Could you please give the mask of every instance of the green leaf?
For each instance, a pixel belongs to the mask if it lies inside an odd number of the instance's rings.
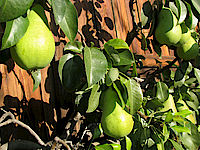
[[[125,138],[120,139],[120,141],[121,149],[126,150],[131,150],[132,144],[132,142],[128,136],[123,137]]]
[[[178,143],[171,139],[169,139],[175,149],[176,150],[184,150],[182,146]]]
[[[156,97],[152,99],[147,101],[146,106],[147,108],[155,110],[159,108],[157,107],[165,107],[163,105],[158,98],[157,99]]]
[[[187,109],[184,109],[184,110],[177,112],[173,115],[177,116],[181,116],[185,118],[186,117],[191,114],[192,114],[192,111]],[[176,106],[179,107],[180,107],[179,104],[178,102]]]
[[[121,145],[119,144],[102,144],[104,145],[99,145],[95,146],[95,149],[98,150],[121,150]]]
[[[104,48],[105,47],[108,45],[112,47],[117,50],[120,49],[129,49],[129,47],[127,43],[121,39],[112,39],[110,40],[104,44]]]
[[[109,57],[111,59],[113,64],[116,65],[120,62],[120,59],[118,51],[113,47],[107,44],[104,45],[105,50]]]
[[[86,112],[86,113],[90,113],[94,111],[98,107],[99,103],[99,99],[101,94],[100,85],[99,84],[95,84],[95,86],[94,84],[88,101],[88,108]]]
[[[83,47],[81,42],[77,41],[73,42],[69,42],[65,45],[64,50],[67,51],[71,51],[77,53],[82,53],[82,51]]]
[[[1,0],[0,5],[0,22],[6,22],[14,19],[19,17],[20,16],[24,15],[31,6],[34,0]]]
[[[168,96],[169,96],[169,92],[168,87],[164,82],[158,82],[156,86],[157,86],[156,98],[157,97],[161,102],[165,102],[163,101],[167,100]]]
[[[168,111],[166,115],[165,122],[171,122],[174,116],[173,115],[171,111]]]
[[[180,0],[175,0],[177,8],[178,8],[178,17],[179,19],[178,23],[180,24],[185,20],[187,13],[187,9],[184,3]]]
[[[102,127],[101,126],[101,122],[94,130],[92,136],[93,134],[92,140],[93,140],[100,137],[102,135],[103,131]]]
[[[128,99],[130,106],[130,114],[132,114],[132,115],[136,113],[138,111],[142,104],[143,100],[143,95],[142,90],[139,83],[138,83],[133,79],[129,79],[124,82],[124,83],[127,89],[128,95]]]
[[[186,101],[187,105],[193,109],[193,110],[198,112],[199,102],[197,95],[193,92],[192,91],[188,91],[188,93],[190,101]]]
[[[126,146],[126,150],[131,150],[132,144],[132,142],[129,137],[125,136]]]
[[[197,79],[200,85],[200,70],[198,68],[194,68],[194,72],[195,76]]]
[[[105,76],[107,69],[107,61],[105,56],[100,50],[100,49],[93,47],[85,47],[84,50],[84,61],[85,65],[86,73],[88,84],[88,86],[90,86],[97,83],[99,81]]]
[[[113,82],[109,76],[110,75],[106,74],[105,81],[105,82],[107,86],[111,86]]]
[[[11,21],[6,22],[6,27],[2,40],[2,45],[1,50],[14,46],[23,36],[25,33],[28,27],[29,23],[28,18],[18,17],[20,18],[15,19]]]
[[[170,133],[170,132],[167,127],[165,123],[164,122],[163,128],[164,142],[164,143],[168,140]]]
[[[190,123],[190,128],[191,134],[185,133],[187,132],[182,133],[181,140],[184,145],[187,149],[193,150],[197,150],[199,148],[200,144],[200,139],[199,141],[200,137],[200,133],[198,132],[198,128],[192,123]]]
[[[177,6],[176,6],[175,2],[169,2],[169,6],[170,8],[177,17],[179,16],[179,11]]]
[[[119,97],[120,101],[117,102],[121,105],[121,106],[124,110],[125,106],[125,101],[124,101],[122,93],[118,87],[116,83],[115,85],[114,81],[113,84],[112,84],[114,89],[115,89]]]
[[[179,125],[180,126],[175,125],[175,126],[170,127],[179,133],[184,132],[186,132],[190,134],[191,132],[189,128]]]
[[[71,2],[70,0],[52,0],[52,6],[55,19],[56,23],[60,26],[62,30],[71,42],[73,42],[75,38],[78,31],[78,15],[75,7]]]
[[[58,70],[60,79],[62,84],[68,92],[72,92],[76,91],[80,87],[82,83],[82,79],[84,76],[84,65],[82,60],[80,56],[71,54],[66,54],[62,56],[59,61],[59,65]]]
[[[34,92],[39,86],[41,82],[41,73],[40,69],[36,69],[38,70],[31,71],[32,77],[34,82],[33,91]]]
[[[157,146],[157,149],[160,150],[165,150],[164,145],[164,143],[162,135],[157,132],[155,128],[156,127],[151,128],[153,129],[153,132],[151,136],[152,138],[155,142]]]
[[[110,68],[107,74],[106,75],[106,84],[107,86],[111,86],[114,81],[116,81],[119,75],[119,71],[118,68]]]
[[[112,61],[113,66],[119,67],[117,66],[123,66],[122,68],[124,68],[124,66],[129,66],[128,67],[129,70],[130,66],[131,65],[135,62],[134,57],[132,53],[129,49],[129,48],[128,44],[124,41],[120,39],[112,39],[110,40],[106,43],[104,45],[105,50],[108,55]],[[120,70],[121,72],[121,69]]]
[[[115,79],[116,81],[119,75],[119,70],[116,68],[110,68],[108,72],[108,74],[112,82],[113,81],[114,83]]]
[[[188,27],[188,28],[193,29],[195,29],[196,25],[197,27],[198,21],[198,20],[193,13],[191,6],[189,3],[185,2],[189,13],[188,12],[188,17],[186,18],[185,23]]]
[[[129,49],[126,49],[122,50],[118,50],[119,54],[120,60],[119,64],[116,66],[127,65],[131,65],[135,62],[134,57],[132,53]]]
[[[197,12],[200,14],[200,5],[199,0],[191,0],[192,3]]]
[[[175,87],[181,87],[184,83],[188,74],[193,70],[193,67],[191,63],[187,61],[183,61],[180,65],[180,66],[175,73],[175,78],[174,76],[175,84],[174,82]]]

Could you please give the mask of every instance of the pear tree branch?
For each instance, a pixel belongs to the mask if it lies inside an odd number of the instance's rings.
[[[6,110],[0,109],[5,113],[1,116],[0,121],[0,127],[5,126],[12,123],[17,124],[26,129],[30,132],[30,134],[34,136],[40,145],[44,146],[48,146],[49,145],[50,147],[50,144],[46,143],[45,144],[43,140],[42,142],[42,139],[38,136],[36,132],[32,130],[29,126],[20,121],[14,118],[16,117],[10,112],[4,111]],[[67,150],[71,150],[67,143],[58,137],[56,136],[54,139],[55,142],[58,143],[62,144],[65,148],[66,147]],[[7,118],[9,117],[11,118],[5,121],[6,117]]]

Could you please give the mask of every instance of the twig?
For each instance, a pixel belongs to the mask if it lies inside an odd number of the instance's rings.
[[[138,82],[143,82],[145,80],[137,77],[134,77],[134,79]]]
[[[34,136],[40,145],[44,146],[51,145],[47,143],[45,144],[39,136],[27,125],[20,121],[14,118],[16,117],[10,112],[4,111],[6,110],[0,109],[5,113],[1,116],[0,121],[0,127],[7,125],[12,123],[17,124],[28,130],[30,133],[30,134]],[[66,150],[71,150],[71,149],[67,144],[67,143],[63,141],[63,140],[56,136],[54,139],[54,140],[56,143],[60,143],[68,149]],[[12,118],[10,119],[9,119],[5,121],[4,120],[8,117]]]
[[[71,148],[67,145],[68,144],[64,142],[66,141],[64,141],[58,137],[57,136],[53,139],[58,143],[60,143],[68,149],[66,150],[71,150]]]
[[[138,111],[137,112],[141,117],[147,121],[148,117],[149,116],[144,115],[142,112]]]
[[[83,44],[85,45],[83,46],[87,46],[85,37],[84,36],[81,32],[82,31],[78,30],[78,34],[81,36]]]
[[[0,119],[0,127],[13,123],[15,123],[23,127],[29,131],[37,140],[40,145],[47,146],[35,132],[27,125],[20,121],[15,119],[14,115],[10,112],[5,112]],[[10,119],[9,119],[6,121],[4,121],[8,116],[12,118]]]
[[[3,111],[5,112],[0,119],[0,123],[3,122],[9,115],[12,119],[16,119],[12,117],[14,117],[14,115],[10,112]]]

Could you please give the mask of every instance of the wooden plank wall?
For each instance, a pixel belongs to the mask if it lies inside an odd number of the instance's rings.
[[[45,139],[48,140],[50,133],[46,132],[48,130],[53,130],[55,126],[56,121],[60,119],[63,115],[65,116],[70,106],[70,102],[73,100],[73,96],[67,93],[62,87],[59,80],[57,71],[58,61],[63,54],[63,50],[64,44],[68,41],[61,31],[57,32],[57,27],[54,22],[53,17],[46,13],[56,42],[56,50],[55,57],[50,67],[42,68],[42,79],[40,88],[32,92],[33,82],[30,74],[26,71],[21,69],[15,64],[11,58],[0,64],[0,105],[8,109],[12,109],[15,114],[19,119],[24,120]],[[114,38],[119,38],[127,41],[128,36],[134,31],[134,26],[133,19],[135,19],[137,24],[139,22],[138,9],[140,10],[146,0],[138,0],[138,8],[137,8],[134,0],[72,0],[77,10],[79,18],[79,30],[80,34],[77,34],[76,40],[84,40],[88,46],[91,42],[95,43],[95,46],[102,46],[105,41]],[[143,63],[146,68],[157,66],[155,59],[157,59],[163,62],[174,59],[172,50],[168,50],[168,48],[163,46],[162,58],[159,58],[157,54],[153,51],[152,53],[148,50],[145,51],[141,49],[141,45],[140,41],[134,38],[130,46],[131,50],[138,55],[143,55],[147,58]],[[5,132],[0,132],[6,141]],[[143,30],[145,36],[148,32],[148,30]],[[22,136],[20,135],[15,135],[15,138]],[[17,131],[15,130],[11,132]]]

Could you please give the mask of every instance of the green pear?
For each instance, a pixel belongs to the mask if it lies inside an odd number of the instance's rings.
[[[55,50],[55,42],[52,34],[48,27],[46,25],[38,14],[42,14],[36,11],[37,10],[42,11],[42,6],[40,10],[37,5],[35,11],[34,8],[28,13],[29,26],[28,26],[27,30],[24,35],[18,42],[15,46],[10,49],[11,55],[13,59],[18,65],[19,66],[24,69],[27,70],[41,69],[45,67],[50,63],[54,56]]]
[[[175,103],[172,95],[170,93],[168,98],[163,104],[164,107],[161,109],[159,110],[162,112],[169,111],[167,110],[172,109],[173,113],[176,113],[177,111]]]
[[[189,110],[190,110],[188,106],[187,105],[184,100],[180,99],[176,102],[178,111]],[[195,113],[191,113],[193,114],[188,115],[186,118],[192,122],[194,124],[196,124],[196,118]]]
[[[182,32],[181,38],[177,44],[175,46],[179,47],[186,43],[187,43],[188,39],[192,38],[191,32],[189,28],[184,24],[186,23],[182,23],[180,24]]]
[[[134,123],[132,116],[123,109],[117,102],[118,100],[119,102],[119,98],[115,90],[112,89],[112,87],[110,87],[105,91],[104,96],[102,108],[102,116],[101,118],[102,128],[105,134],[117,139],[123,137],[127,135],[132,131]]]
[[[193,59],[198,55],[199,51],[199,46],[195,40],[194,40],[192,36],[187,40],[188,41],[179,47],[177,47],[176,51],[178,56],[183,59],[185,60],[189,60]]]
[[[174,45],[178,43],[181,37],[182,32],[181,30],[181,26],[176,24],[178,23],[178,21],[176,17],[173,13],[171,9],[166,7],[163,7],[158,16],[158,21],[157,26],[155,30],[155,37],[157,41],[161,44],[165,44],[169,46],[172,45]]]

